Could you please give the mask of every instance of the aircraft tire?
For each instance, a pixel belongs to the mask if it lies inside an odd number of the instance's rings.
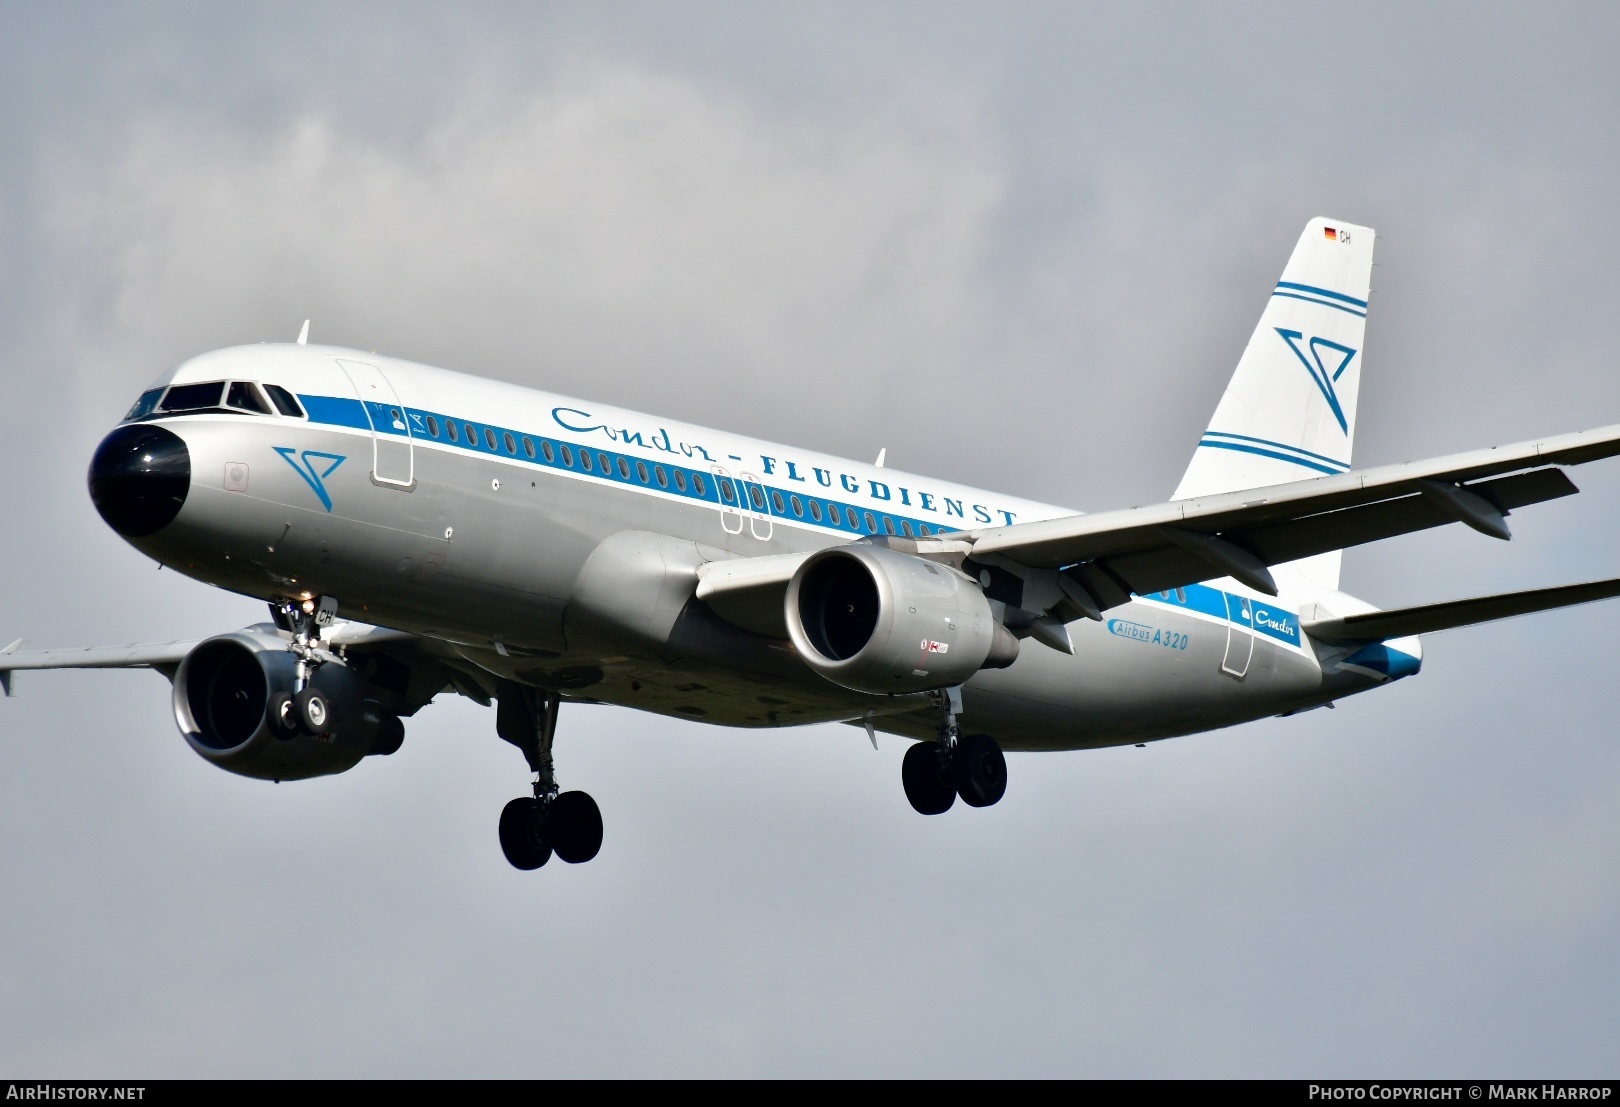
[[[299,734],[300,726],[293,701],[293,696],[285,692],[278,692],[270,697],[267,707],[267,719],[272,734],[278,739],[291,740]]]
[[[311,735],[321,735],[327,733],[332,723],[330,702],[323,694],[313,687],[306,687],[294,697],[294,714],[300,726]]]
[[[504,856],[513,867],[526,871],[541,868],[552,856],[552,847],[544,835],[543,817],[538,801],[529,797],[520,797],[509,802],[502,811],[499,822],[499,836]]]
[[[976,735],[959,740],[952,766],[957,794],[972,807],[988,807],[999,801],[1005,793],[1007,782],[1006,762],[998,743],[988,735]]]
[[[916,742],[908,749],[902,762],[902,782],[908,801],[917,812],[924,815],[941,814],[950,809],[956,799],[957,791],[952,782],[943,771],[937,742]]]
[[[600,850],[603,833],[603,824],[598,805],[588,793],[581,791],[562,792],[551,803],[546,813],[547,830],[555,855],[563,861],[572,864],[584,863],[594,858]]]

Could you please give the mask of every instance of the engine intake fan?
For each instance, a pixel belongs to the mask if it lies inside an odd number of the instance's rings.
[[[273,695],[293,692],[297,662],[284,640],[271,632],[252,629],[217,636],[198,644],[185,658],[174,677],[173,704],[177,724],[191,748],[210,763],[238,775],[269,780],[293,780],[340,773],[352,767],[377,746],[381,716],[375,700],[367,700],[365,682],[341,659],[328,660],[315,669],[310,683],[324,695],[332,714],[325,734],[290,733],[273,726],[267,712]]]
[[[910,693],[962,683],[981,668],[1010,666],[1018,655],[1019,641],[996,620],[978,583],[951,567],[881,547],[851,544],[822,551],[805,560],[788,585],[784,612],[791,641],[812,670],[842,687],[875,694]]]

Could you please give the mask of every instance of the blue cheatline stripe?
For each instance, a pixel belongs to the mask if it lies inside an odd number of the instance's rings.
[[[1343,311],[1361,318],[1367,317],[1365,311],[1331,301],[1282,291],[1274,291],[1273,297],[1280,297],[1291,298]]]
[[[1421,667],[1421,659],[1378,642],[1363,647],[1339,664],[1365,669],[1382,675],[1392,680],[1411,675],[1419,671]]]
[[[1201,584],[1195,584],[1178,589],[1137,597],[1152,602],[1166,604],[1218,618],[1226,622],[1244,627],[1262,635],[1297,646],[1302,643],[1297,615],[1277,606],[1248,599],[1253,626],[1242,618],[1242,602],[1245,598]]]
[[[1364,309],[1368,308],[1368,302],[1348,295],[1315,286],[1311,286],[1295,282],[1279,281],[1277,286],[1280,290],[1284,288],[1297,291],[1311,293],[1355,305]]]
[[[1206,440],[1200,440],[1199,446],[1243,452],[1287,462],[1328,475],[1338,475],[1346,470],[1330,467],[1319,462],[1243,443]]]
[[[707,469],[598,448],[422,410],[340,397],[298,394],[312,422],[359,429],[497,457],[504,461],[569,472],[602,482],[643,488],[662,494],[740,511],[738,497],[761,497],[761,506],[754,507],[754,514],[854,536],[891,533],[885,523],[892,524],[894,534],[903,535],[908,524],[914,537],[963,529],[936,521],[885,513],[867,505],[805,494],[803,490],[719,476]],[[396,412],[402,412],[415,429],[411,433],[394,426]],[[458,429],[456,441],[447,437],[451,423]],[[431,434],[430,426],[439,426],[439,435]],[[485,432],[493,432],[494,447]],[[657,482],[661,470],[667,482]],[[589,469],[582,460],[589,454]],[[821,517],[812,514],[812,503]],[[535,455],[527,455],[532,443]]]
[[[310,395],[300,395],[300,399],[313,422],[371,430],[371,425],[367,418],[364,407],[358,399]]]
[[[1349,463],[1339,461],[1331,457],[1288,444],[1232,432],[1216,431],[1205,432],[1205,439],[1214,438],[1231,439],[1275,448],[1283,450],[1345,469],[1349,469]]]

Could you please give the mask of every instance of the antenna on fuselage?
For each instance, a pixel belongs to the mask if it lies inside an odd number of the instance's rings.
[[[875,462],[875,467],[880,468],[884,467],[886,456],[886,447],[882,447]]]
[[[298,345],[306,345],[308,337],[310,324],[310,320],[306,319],[303,324],[296,341]]]

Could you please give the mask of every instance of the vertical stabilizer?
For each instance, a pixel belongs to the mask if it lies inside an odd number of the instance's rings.
[[[1350,467],[1375,231],[1333,219],[1315,218],[1307,224],[1267,304],[1210,423],[1173,498],[1182,499],[1278,484],[1347,471]],[[1278,567],[1278,582],[1336,589],[1340,556],[1337,552]]]

